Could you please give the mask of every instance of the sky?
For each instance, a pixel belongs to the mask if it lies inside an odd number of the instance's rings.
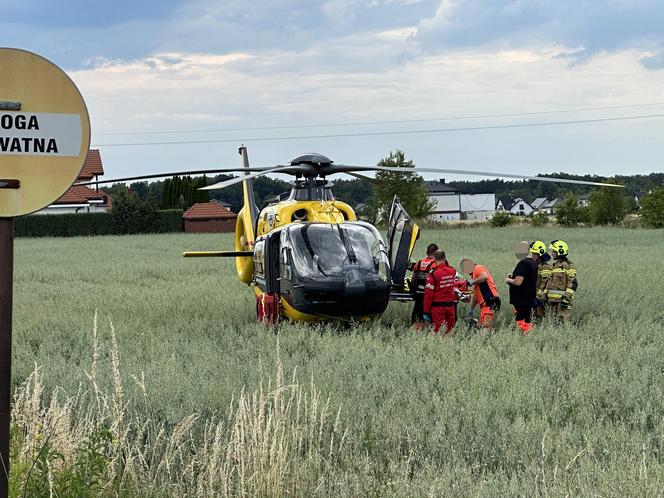
[[[252,165],[284,164],[304,152],[319,152],[342,164],[373,164],[393,150],[400,149],[419,166],[529,174],[561,172],[604,175],[664,172],[664,11],[657,0],[253,0],[132,1],[32,0],[1,0],[0,46],[23,48],[44,56],[64,69],[80,88],[90,112],[93,145],[101,150],[107,178],[167,171],[239,166],[238,146],[247,145]],[[470,179],[448,175],[448,179]]]

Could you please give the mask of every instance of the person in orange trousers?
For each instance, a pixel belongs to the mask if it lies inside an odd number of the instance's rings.
[[[478,306],[480,310],[479,315],[478,326],[493,331],[495,319],[495,313],[500,309],[501,303],[498,291],[491,275],[487,268],[469,259],[463,259],[460,264],[460,267],[463,272],[469,275],[468,284],[473,289],[473,293],[470,304],[469,316],[473,316],[475,307]]]

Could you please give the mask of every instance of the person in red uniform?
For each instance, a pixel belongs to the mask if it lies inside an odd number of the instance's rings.
[[[495,314],[500,308],[501,303],[498,291],[494,281],[490,273],[486,267],[476,263],[469,259],[463,259],[460,264],[462,271],[469,274],[468,283],[473,289],[473,294],[470,305],[469,315],[472,316],[475,306],[479,306],[480,310],[478,324],[479,327],[490,330],[494,329]]]
[[[426,257],[414,264],[411,268],[413,275],[410,282],[410,287],[414,301],[414,305],[411,317],[411,322],[415,330],[418,331],[424,327],[423,312],[424,292],[427,278],[429,274],[435,267],[434,253],[438,250],[438,246],[434,243],[427,245]]]
[[[456,270],[448,264],[444,251],[439,250],[434,253],[434,257],[436,262],[436,268],[429,274],[425,288],[423,309],[424,313],[424,320],[433,322],[434,328],[434,332],[438,333],[442,325],[445,324],[447,335],[456,324],[456,318],[457,304],[459,299],[458,295],[455,291]]]

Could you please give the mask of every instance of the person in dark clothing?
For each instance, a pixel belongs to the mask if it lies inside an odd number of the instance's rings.
[[[526,258],[518,262],[514,270],[504,281],[509,285],[510,302],[514,307],[516,311],[515,321],[517,326],[523,335],[528,334],[532,329],[532,325],[531,321],[533,308],[536,304],[537,286],[538,271],[539,267],[538,263],[540,258],[547,253],[546,245],[541,241],[536,241],[530,244],[529,252]]]
[[[414,272],[410,282],[410,288],[414,301],[414,306],[412,311],[411,320],[414,329],[418,331],[422,329],[425,323],[423,317],[423,307],[425,288],[427,278],[430,272],[436,267],[436,263],[434,257],[435,252],[438,251],[438,246],[434,243],[427,245],[426,257],[415,263],[410,269]]]

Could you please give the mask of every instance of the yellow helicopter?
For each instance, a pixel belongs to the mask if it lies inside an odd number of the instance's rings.
[[[241,176],[202,188],[202,190],[216,190],[243,183],[243,206],[237,216],[234,251],[196,251],[183,253],[185,257],[235,257],[238,279],[251,287],[256,296],[257,319],[264,324],[273,324],[284,318],[296,321],[365,320],[378,316],[384,312],[390,300],[410,300],[410,295],[404,288],[406,272],[420,229],[395,196],[389,215],[385,242],[374,225],[359,220],[351,206],[334,198],[327,176],[340,173],[371,180],[360,172],[381,171],[401,173],[445,173],[525,179],[549,182],[618,187],[623,186],[586,181],[437,168],[403,168],[336,164],[324,155],[315,153],[302,155],[292,160],[289,164],[270,167],[250,167],[246,147],[241,147],[242,167],[163,174],[106,180],[102,183],[138,180],[178,175],[229,172],[243,172]],[[275,202],[258,211],[251,182],[253,178],[272,173],[288,174],[295,177],[290,195],[286,200]]]

